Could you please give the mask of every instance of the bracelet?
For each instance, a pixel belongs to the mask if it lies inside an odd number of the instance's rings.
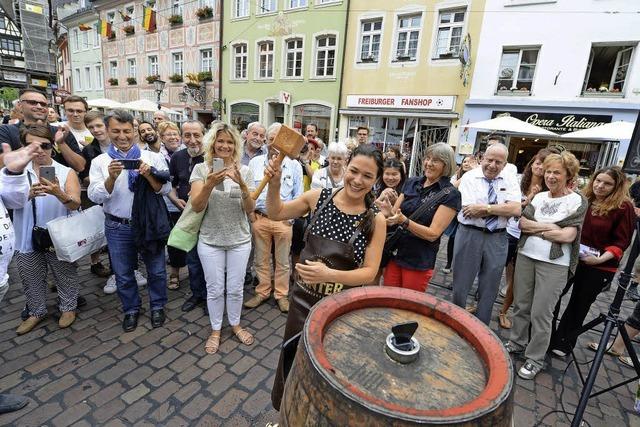
[[[409,217],[408,219],[407,217],[403,222],[402,224],[403,228],[407,229],[409,225],[410,221]]]
[[[491,214],[491,206],[489,203],[486,207],[487,211],[487,214]]]

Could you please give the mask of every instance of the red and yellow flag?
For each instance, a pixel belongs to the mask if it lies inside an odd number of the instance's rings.
[[[101,35],[107,37],[111,37],[112,33],[112,24],[106,21],[101,19],[98,23],[98,28]]]
[[[143,6],[143,21],[142,25],[145,30],[151,32],[156,30],[156,13],[151,7]]]
[[[87,24],[79,24],[78,28],[79,28],[80,31],[88,31],[92,29],[93,27],[91,25]]]

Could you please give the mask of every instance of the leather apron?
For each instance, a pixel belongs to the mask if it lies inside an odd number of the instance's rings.
[[[274,408],[279,411],[285,383],[294,359],[306,318],[311,308],[324,297],[345,290],[345,285],[338,283],[306,284],[294,271],[294,285],[289,296],[290,304],[280,356],[271,396]],[[305,245],[300,256],[300,263],[305,263],[306,260],[320,261],[332,269],[347,271],[356,269],[360,266],[356,261],[353,244],[362,231],[359,226],[347,243],[331,240],[312,233],[311,230],[322,212],[339,190],[328,197],[316,211],[312,218],[304,236]]]

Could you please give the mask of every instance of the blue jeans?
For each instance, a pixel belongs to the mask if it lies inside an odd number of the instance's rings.
[[[197,250],[197,244],[193,249],[186,254],[186,262],[189,274],[189,284],[193,297],[203,300],[205,300],[207,296],[206,284],[203,270]]]
[[[138,253],[134,240],[134,236],[131,226],[113,221],[107,218],[105,222],[105,234],[111,259],[111,266],[116,278],[117,292],[122,304],[124,314],[131,314],[139,312],[141,307],[141,301],[134,272],[138,265]],[[143,253],[142,257],[146,267],[151,310],[162,309],[167,302],[166,265],[164,250],[156,254]]]

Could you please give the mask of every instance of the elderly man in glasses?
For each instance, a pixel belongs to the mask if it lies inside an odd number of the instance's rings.
[[[45,94],[36,89],[28,88],[21,91],[19,99],[18,106],[23,115],[23,120],[20,124],[4,125],[0,126],[0,143],[8,143],[13,150],[21,148],[20,139],[20,126],[47,122],[49,104]],[[55,135],[55,144],[52,156],[53,160],[78,172],[84,170],[85,164],[85,160],[81,154],[81,148],[76,142],[67,125],[63,124],[56,128],[52,126],[52,131]],[[0,153],[0,167],[3,165],[2,156]]]

